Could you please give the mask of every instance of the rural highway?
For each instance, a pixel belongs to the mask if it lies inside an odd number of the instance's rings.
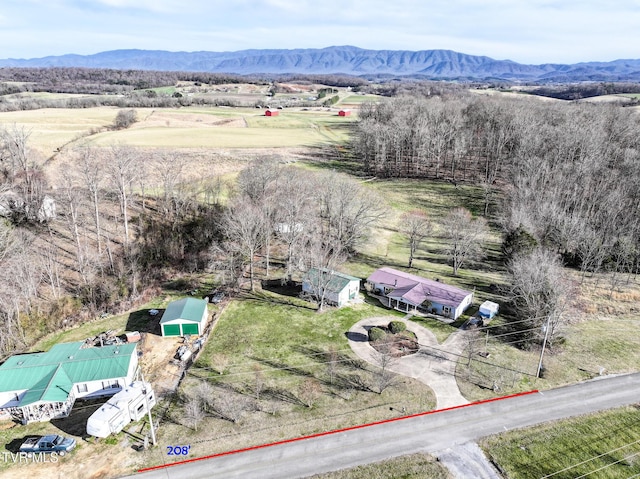
[[[129,477],[139,479],[225,478],[264,479],[301,478],[324,472],[352,467],[401,455],[419,452],[433,452],[507,430],[535,425],[545,422],[604,410],[640,402],[640,373],[601,378],[561,388],[496,401],[470,405],[436,413],[299,441],[170,467],[137,474]]]

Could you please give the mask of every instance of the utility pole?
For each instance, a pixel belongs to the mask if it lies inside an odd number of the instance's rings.
[[[540,378],[541,369],[542,369],[543,356],[545,351],[546,345],[547,340],[550,327],[550,315],[549,317],[548,315],[546,324],[543,328],[545,333],[541,352],[536,377]]]
[[[153,446],[157,446],[155,431],[152,419],[151,410],[149,406],[148,397],[148,393],[147,384],[144,380],[144,377],[141,371],[140,373],[143,385],[143,392],[145,400],[145,405],[148,413],[148,417],[151,433],[151,437]]]

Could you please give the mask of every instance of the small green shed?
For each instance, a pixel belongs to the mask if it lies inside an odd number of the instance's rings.
[[[172,302],[168,305],[160,321],[162,337],[173,336],[196,335],[201,335],[205,328],[208,317],[208,313],[207,304],[205,300],[193,298],[184,298]]]

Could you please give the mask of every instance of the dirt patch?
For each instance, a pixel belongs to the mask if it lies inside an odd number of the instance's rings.
[[[370,345],[377,351],[383,354],[389,354],[393,357],[401,357],[414,354],[420,349],[415,334],[409,331],[405,331],[395,334],[392,333],[385,328],[378,326],[377,327],[387,332],[386,336],[382,339],[375,341],[370,341]]]
[[[142,353],[140,362],[146,379],[152,383],[155,391],[158,396],[163,396],[175,390],[182,373],[182,368],[172,360],[178,348],[181,344],[181,338],[167,338],[151,333],[143,333],[143,339],[139,348]]]
[[[318,88],[318,85],[307,85],[287,83],[279,83],[278,86],[280,90],[284,93],[304,93],[312,91],[315,91],[316,88]]]
[[[163,127],[178,128],[194,128],[235,127],[242,128],[246,127],[246,123],[241,116],[228,118],[222,118],[214,115],[194,113],[180,113],[163,110],[154,110],[142,120],[135,123],[129,128],[134,129],[138,129]]]

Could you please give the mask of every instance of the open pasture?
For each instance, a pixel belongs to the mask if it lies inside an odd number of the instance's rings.
[[[197,109],[185,108],[177,110],[154,110],[146,113],[139,112],[140,120],[131,127],[125,130],[103,132],[88,138],[85,142],[98,146],[106,146],[115,143],[139,147],[184,148],[272,148],[312,146],[319,146],[346,140],[348,133],[348,125],[353,119],[338,117],[336,112],[318,110],[306,111],[280,110],[280,115],[276,117],[265,117],[263,109],[234,109],[218,107],[209,109]]]
[[[265,117],[263,109],[249,108],[228,108],[224,107],[167,109],[135,108],[139,120],[126,130],[110,130],[119,109],[111,106],[87,109],[45,109],[0,113],[0,123],[25,128],[30,134],[30,145],[49,157],[58,148],[75,145],[92,145],[102,147],[117,144],[151,148],[272,148],[318,146],[345,141],[348,136],[350,123],[355,119],[339,117],[336,110],[316,109],[306,111],[294,110],[279,110],[280,115],[276,117]]]
[[[552,477],[556,479],[582,478],[586,477],[604,479],[631,478],[640,476],[640,433],[638,407],[627,407],[595,415],[582,417],[510,432],[484,439],[481,445],[488,457],[500,466],[505,476],[514,479]]]
[[[93,131],[105,128],[112,124],[119,109],[112,107],[98,107],[85,109],[41,109],[0,113],[0,124],[10,128],[14,125],[19,128],[23,128],[30,133],[29,145],[38,150],[46,156],[50,156],[54,150],[89,134]]]

